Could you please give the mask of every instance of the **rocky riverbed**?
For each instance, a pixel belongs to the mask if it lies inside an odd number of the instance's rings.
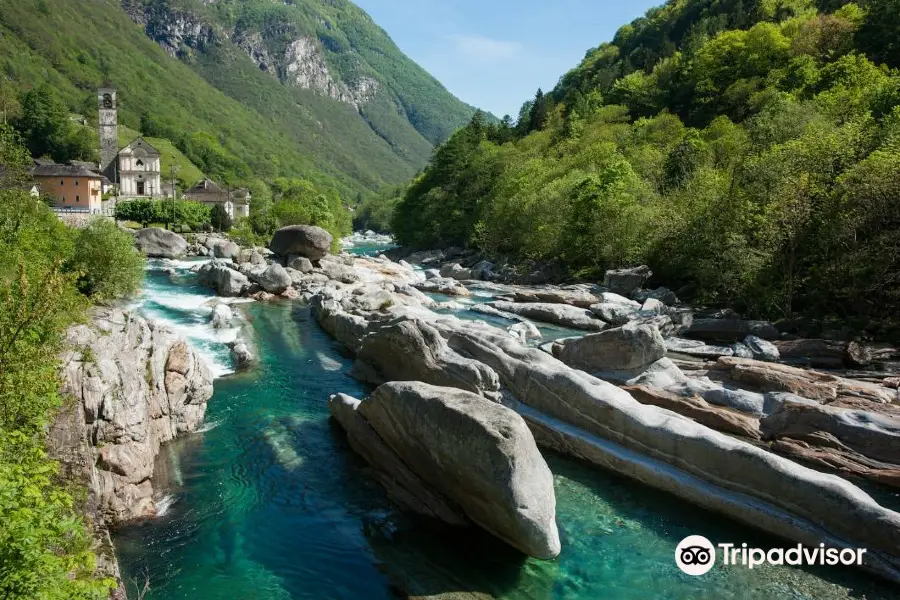
[[[427,451],[442,465],[440,445],[432,435],[423,437],[416,452],[399,449],[397,440],[408,440],[439,417],[415,412],[418,406],[467,392],[472,415],[497,401],[527,422],[529,435],[539,445],[589,461],[781,537],[806,543],[869,548],[867,568],[900,582],[900,515],[869,496],[856,484],[864,479],[886,486],[897,486],[900,433],[896,386],[888,374],[861,379],[782,363],[782,349],[793,364],[823,364],[826,352],[833,366],[856,368],[877,353],[854,344],[796,339],[782,335],[772,323],[742,320],[730,314],[698,314],[667,289],[644,289],[649,269],[609,272],[603,285],[550,286],[500,283],[488,263],[469,268],[421,255],[395,262],[386,257],[331,256],[324,253],[326,240],[310,241],[321,233],[298,228],[277,244],[279,253],[256,250],[241,253],[234,263],[214,261],[198,269],[198,277],[220,293],[269,300],[279,297],[309,302],[320,325],[357,357],[353,372],[367,382],[417,381],[445,391],[409,389],[393,404],[414,412],[404,417],[395,414],[389,427],[372,422],[363,408],[393,395],[379,388],[369,400],[332,399],[333,415],[346,427],[351,443],[370,463],[397,502],[452,522],[469,521],[508,541],[536,527],[551,537],[556,526],[506,522],[505,529],[465,510],[465,499],[484,493],[465,471],[452,475],[454,498],[432,468],[411,458]],[[491,324],[440,312],[443,296],[466,299],[476,293],[489,301],[479,307],[494,319]],[[576,333],[535,348],[522,333],[521,324],[562,326]],[[520,477],[513,472],[495,475],[504,486]],[[465,460],[474,467],[484,449]],[[514,455],[511,463],[531,461]],[[499,494],[490,501],[502,508]]]
[[[894,350],[850,341],[796,339],[770,323],[743,320],[730,313],[703,313],[685,305],[669,289],[647,289],[649,269],[611,272],[601,286],[506,283],[489,265],[442,262],[429,252],[395,261],[383,256],[328,255],[331,240],[319,229],[299,227],[283,233],[271,248],[215,250],[228,243],[213,237],[173,248],[213,258],[194,265],[178,264],[178,273],[188,268],[219,296],[309,306],[316,321],[356,359],[350,372],[372,393],[333,396],[328,405],[352,447],[369,464],[369,473],[399,507],[449,524],[474,526],[528,555],[544,559],[566,552],[566,539],[560,539],[554,490],[542,452],[561,453],[637,481],[776,536],[805,543],[868,548],[866,568],[896,582],[900,580],[900,518],[884,492],[898,486],[898,381],[876,368],[895,359]]]

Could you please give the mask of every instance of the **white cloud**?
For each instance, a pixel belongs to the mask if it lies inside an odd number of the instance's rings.
[[[465,58],[477,60],[479,62],[498,62],[508,60],[516,57],[525,50],[520,42],[498,40],[479,35],[457,35],[448,37],[454,42],[457,53]]]

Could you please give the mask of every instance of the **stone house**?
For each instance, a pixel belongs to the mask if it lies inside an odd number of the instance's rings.
[[[226,190],[210,179],[203,179],[189,189],[184,192],[184,199],[197,201],[211,206],[217,204],[223,205],[228,215],[233,219],[249,217],[249,206],[251,199],[251,195],[247,189]]]
[[[35,165],[31,173],[33,178],[38,185],[42,194],[53,198],[57,207],[92,213],[102,211],[102,186],[103,176],[96,172],[79,165],[43,164]]]

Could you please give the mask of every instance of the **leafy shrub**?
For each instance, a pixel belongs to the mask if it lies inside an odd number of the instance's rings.
[[[78,288],[85,294],[96,300],[104,301],[131,295],[139,288],[143,278],[145,263],[143,255],[135,248],[133,236],[119,228],[113,221],[103,218],[96,218],[76,233],[74,255],[68,263],[68,270],[78,273]]]
[[[139,222],[144,228],[154,223],[166,226],[174,224],[186,227],[193,231],[205,229],[210,226],[210,206],[199,202],[182,200],[157,200],[137,199],[119,203],[115,208],[115,218],[119,220]]]

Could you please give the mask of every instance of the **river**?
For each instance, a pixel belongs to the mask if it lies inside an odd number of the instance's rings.
[[[689,534],[701,534],[714,541],[768,547],[786,544],[656,491],[553,454],[545,454],[554,475],[563,552],[555,562],[526,559],[479,530],[456,531],[396,511],[379,486],[367,478],[363,462],[349,448],[340,430],[329,421],[326,400],[333,393],[365,394],[365,388],[345,374],[352,362],[315,322],[307,309],[298,303],[242,304],[260,362],[248,373],[233,374],[226,345],[237,332],[214,332],[208,324],[212,294],[193,284],[188,262],[174,263],[178,274],[170,278],[156,261],[148,272],[144,295],[134,306],[149,317],[166,321],[198,347],[219,375],[203,429],[165,446],[158,459],[155,488],[163,491],[161,517],[117,530],[114,540],[128,585],[149,575],[150,591],[146,598],[203,600],[360,599],[370,600],[445,594],[441,598],[566,599],[786,599],[894,598],[897,590],[847,566],[806,569],[787,567],[740,568],[716,566],[709,574],[697,578],[680,573],[672,557],[676,544]]]

